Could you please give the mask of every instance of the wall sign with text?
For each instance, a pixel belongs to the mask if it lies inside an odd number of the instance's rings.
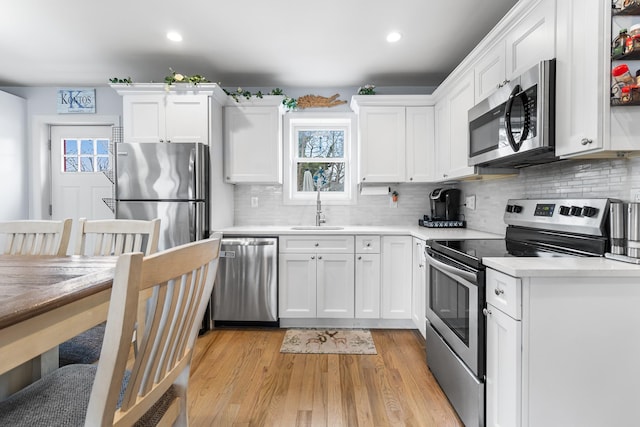
[[[95,113],[95,89],[59,89],[57,95],[56,103],[58,113]]]

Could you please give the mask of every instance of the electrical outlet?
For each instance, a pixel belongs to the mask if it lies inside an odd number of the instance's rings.
[[[467,209],[474,210],[476,209],[476,196],[474,195],[469,195],[471,196],[467,196],[465,200],[465,205]]]
[[[640,202],[640,189],[632,189],[630,192],[630,201],[635,203]]]
[[[251,207],[253,208],[257,208],[258,206],[258,197],[254,197],[256,196],[252,197],[251,198]]]

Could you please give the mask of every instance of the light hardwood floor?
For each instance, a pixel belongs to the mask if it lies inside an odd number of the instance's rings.
[[[426,366],[424,341],[417,331],[405,330],[371,330],[378,355],[352,355],[282,354],[278,352],[286,329],[216,329],[198,338],[192,364],[189,391],[189,416],[191,426],[328,426],[332,427],[347,426],[463,426]]]

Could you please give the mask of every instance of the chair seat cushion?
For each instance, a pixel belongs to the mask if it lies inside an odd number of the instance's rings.
[[[50,427],[55,426],[84,426],[90,395],[97,369],[97,365],[77,365],[64,366],[21,390],[4,400],[0,402],[0,426]],[[177,395],[172,385],[164,394],[134,426],[140,427],[145,426],[155,426]],[[121,393],[121,399],[129,377],[128,371],[125,376]]]
[[[59,345],[59,366],[63,366],[73,364],[93,364],[99,359],[105,331],[106,323],[102,323],[82,333]]]

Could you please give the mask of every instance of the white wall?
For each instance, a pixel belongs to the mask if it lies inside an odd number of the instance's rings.
[[[28,199],[28,164],[27,157],[28,153],[27,132],[27,103],[25,99],[0,91],[0,201],[0,220],[27,219],[29,206]]]

